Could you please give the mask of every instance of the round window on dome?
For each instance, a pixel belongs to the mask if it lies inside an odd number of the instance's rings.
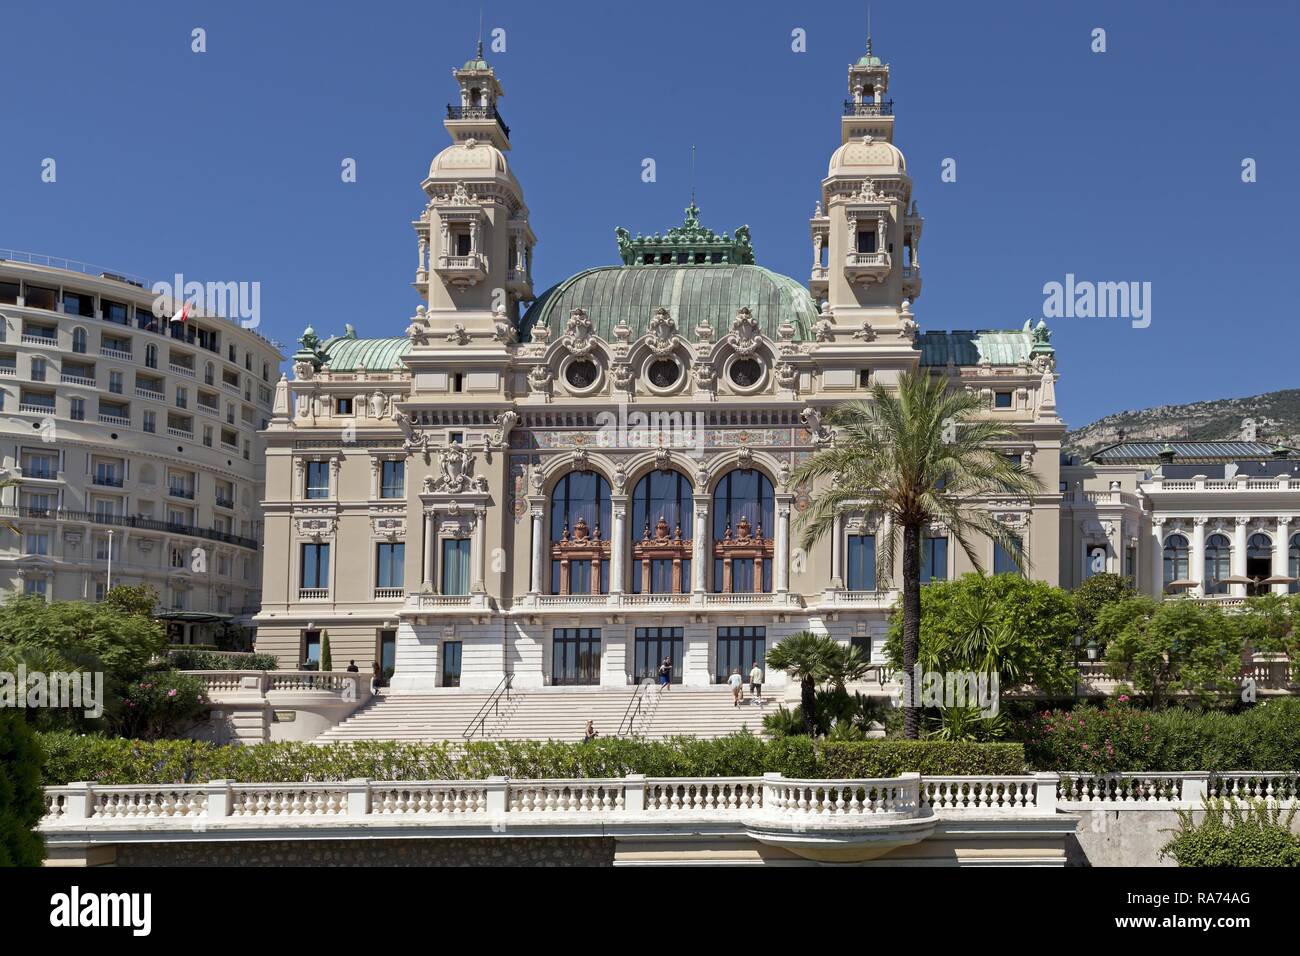
[[[661,359],[652,363],[647,370],[648,382],[656,388],[663,389],[669,388],[675,384],[680,377],[681,369],[675,361],[668,359]]]
[[[569,385],[575,389],[582,390],[589,388],[596,382],[599,374],[597,367],[594,362],[587,360],[581,360],[570,363],[565,372],[565,378]]]
[[[757,360],[751,359],[741,359],[733,362],[730,368],[729,375],[733,383],[739,388],[751,388],[761,380],[763,372],[761,364]]]

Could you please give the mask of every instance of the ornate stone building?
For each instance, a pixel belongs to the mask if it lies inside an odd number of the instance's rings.
[[[876,580],[878,515],[845,512],[835,532],[806,553],[798,547],[798,523],[814,489],[791,483],[795,466],[830,438],[820,419],[826,408],[918,368],[981,396],[990,415],[1015,424],[1017,438],[1004,449],[1038,474],[1047,492],[1034,501],[986,501],[1020,527],[1035,576],[1056,583],[1059,571],[1061,422],[1054,403],[1055,359],[1047,328],[922,333],[912,310],[922,288],[919,248],[923,224],[896,136],[888,66],[868,50],[849,70],[839,141],[811,204],[811,272],[803,282],[760,267],[748,228],[720,234],[705,226],[693,202],[681,226],[647,236],[616,230],[619,264],[591,267],[534,296],[532,231],[522,187],[509,167],[510,135],[497,106],[505,91],[481,53],[452,74],[460,95],[444,123],[453,143],[436,156],[422,185],[429,200],[416,221],[418,310],[401,335],[380,339],[304,334],[289,378],[280,380],[267,439],[266,561],[258,645],[291,666],[316,656],[327,631],[335,664],[382,662],[396,692],[448,686],[492,688],[509,672],[519,687],[571,684],[629,685],[671,658],[675,679],[692,686],[719,681],[795,630],[828,632],[878,658],[896,582]],[[952,577],[971,567],[937,526],[925,536],[926,577]],[[1005,559],[988,540],[981,545],[985,569],[1003,570]]]

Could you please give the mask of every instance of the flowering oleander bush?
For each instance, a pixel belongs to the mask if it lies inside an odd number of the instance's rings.
[[[1102,707],[1080,705],[1071,710],[1044,710],[1018,726],[1017,735],[1024,743],[1029,764],[1037,770],[1101,773],[1139,771],[1162,772],[1223,771],[1300,771],[1300,700],[1287,698],[1266,702],[1241,713],[1191,710],[1177,707],[1158,711],[1139,709],[1123,696]]]
[[[460,746],[447,743],[420,744],[389,741],[363,741],[323,745],[285,742],[223,747],[204,742],[173,740],[148,741],[89,737],[60,733],[45,735],[46,783],[54,785],[76,781],[96,781],[106,784],[202,782],[218,778],[244,782],[308,782],[368,778],[378,780],[477,779],[492,776],[519,778],[595,778],[640,773],[650,776],[753,776],[775,771],[792,778],[845,778],[890,776],[913,771],[932,774],[1010,774],[1024,770],[1024,750],[1019,744],[981,744],[915,741],[816,742],[805,736],[767,741],[745,733],[711,740],[685,737],[662,741],[604,738],[585,743],[542,741],[479,741]]]
[[[198,677],[174,671],[159,671],[144,675],[141,679],[128,684],[124,690],[124,705],[119,722],[122,733],[126,736],[147,740],[153,740],[174,735],[202,716],[208,702],[203,683]]]

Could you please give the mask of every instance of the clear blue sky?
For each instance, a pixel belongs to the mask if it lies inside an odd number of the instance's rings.
[[[915,311],[924,328],[1017,327],[1043,311],[1042,285],[1072,272],[1082,279],[1152,282],[1152,325],[1135,330],[1127,320],[1063,319],[1054,322],[1063,413],[1073,426],[1125,408],[1247,394],[1297,385],[1296,284],[1300,214],[1295,52],[1300,42],[1300,4],[1285,2],[876,2],[873,9],[874,50],[891,64],[898,133],[926,225],[921,251],[926,285]],[[450,69],[472,53],[479,13],[474,3],[58,2],[11,4],[3,14],[6,90],[0,169],[0,246],[74,258],[145,276],[262,283],[263,333],[290,344],[309,322],[325,334],[353,322],[363,336],[399,335],[416,307],[414,219],[424,204],[419,184],[433,155],[448,142],[440,121],[454,94]],[[486,3],[484,29],[505,28],[507,51],[489,55],[508,94],[501,103],[539,243],[534,267],[539,290],[585,267],[615,261],[614,226],[651,232],[679,223],[690,192],[690,144],[698,145],[696,188],[706,226],[751,225],[759,263],[806,281],[811,256],[807,222],[837,139],[846,65],[863,52],[865,4],[742,2],[511,2]],[[206,28],[208,53],[190,52],[190,30]],[[358,183],[340,182],[342,158],[357,159]],[[1258,161],[1258,183],[1241,183],[1242,158]],[[1107,53],[1090,52],[1092,28],[1107,30]],[[658,182],[641,182],[642,158],[657,159]],[[57,183],[40,182],[43,158],[57,159]],[[807,30],[807,53],[791,53],[791,30]],[[957,182],[940,182],[943,158],[957,159]]]

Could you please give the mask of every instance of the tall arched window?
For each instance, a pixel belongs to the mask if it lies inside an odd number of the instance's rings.
[[[1289,548],[1289,555],[1287,575],[1293,579],[1288,588],[1289,593],[1300,593],[1300,533],[1291,538]]]
[[[1246,575],[1257,582],[1272,576],[1273,572],[1273,543],[1267,534],[1257,533],[1248,538],[1247,547]],[[1256,584],[1248,585],[1247,592],[1249,596],[1269,593],[1271,585]]]
[[[87,347],[87,334],[85,329],[78,327],[73,330],[72,339],[72,348],[73,352],[82,354],[86,353]]]
[[[145,355],[145,363],[147,367],[156,369],[158,366],[158,353],[156,345],[150,344],[146,346]]]
[[[1229,586],[1222,581],[1231,575],[1231,545],[1228,538],[1221,534],[1215,534],[1206,539],[1204,594],[1228,594]]]
[[[1172,534],[1166,538],[1163,551],[1163,560],[1164,564],[1163,583],[1166,588],[1175,581],[1188,580],[1190,576],[1190,550],[1187,538],[1180,534]]]
[[[726,593],[771,592],[773,547],[770,535],[774,526],[774,495],[772,482],[757,469],[737,469],[724,476],[715,488],[713,513],[714,591]]]
[[[599,474],[589,471],[566,474],[553,489],[551,501],[551,594],[589,594],[608,593],[610,544],[605,536],[610,524],[610,489],[607,481]]]
[[[634,489],[630,519],[630,529],[632,552],[631,593],[688,593],[691,589],[691,555],[693,530],[693,500],[691,482],[678,471],[652,471],[640,480]]]
[[[206,362],[204,369],[204,381],[206,385],[214,385],[214,364],[211,362]]]

